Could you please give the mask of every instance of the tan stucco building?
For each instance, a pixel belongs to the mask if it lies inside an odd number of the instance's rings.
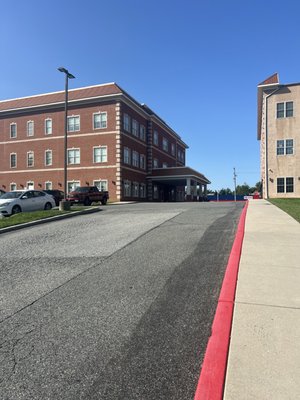
[[[260,152],[261,176],[264,198],[293,198],[300,197],[300,83],[284,84],[279,83],[278,73],[276,73],[258,85],[258,128],[257,137],[260,142]]]

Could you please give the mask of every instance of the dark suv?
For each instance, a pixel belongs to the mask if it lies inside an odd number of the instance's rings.
[[[64,199],[64,192],[60,190],[45,190],[43,191],[51,195],[52,195],[53,199],[54,198],[56,205],[57,206],[58,206],[60,201]]]
[[[6,193],[4,190],[0,189],[0,197],[5,193]]]

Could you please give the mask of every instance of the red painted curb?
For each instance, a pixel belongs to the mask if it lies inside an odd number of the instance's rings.
[[[224,385],[231,329],[235,294],[238,271],[245,228],[245,222],[248,205],[247,201],[241,214],[234,242],[232,247],[223,281],[216,311],[212,327],[212,332],[208,342],[202,367],[195,395],[194,400],[222,400],[223,396]]]

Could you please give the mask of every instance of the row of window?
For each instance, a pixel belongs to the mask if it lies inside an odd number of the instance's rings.
[[[102,180],[94,180],[93,182],[93,186],[97,186],[99,190],[106,191],[108,190],[108,180],[104,179],[100,179]],[[76,187],[80,186],[80,181],[68,181],[67,183],[68,193],[75,189]],[[44,190],[51,190],[53,189],[53,185],[51,181],[47,181],[45,182],[44,183]],[[34,189],[34,181],[28,181],[26,184],[26,188],[29,189]],[[13,182],[14,183],[10,183],[10,189],[11,191],[16,190],[18,189],[17,184]],[[19,185],[21,190],[22,189],[24,188],[24,185]],[[39,186],[43,186],[40,183]]]
[[[276,112],[277,118],[282,118],[293,117],[293,102],[291,101],[287,102],[283,102],[277,103],[277,107]]]
[[[107,162],[107,146],[99,146],[93,148],[93,163],[102,163]],[[69,165],[76,164],[80,164],[80,149],[77,148],[67,149],[67,161]],[[51,166],[53,162],[52,150],[46,150],[44,154],[45,154],[44,159],[44,166]],[[34,152],[30,150],[27,154],[27,167],[34,167]],[[10,153],[10,168],[17,168],[17,153]]]
[[[128,114],[124,113],[123,116],[123,129],[127,132],[144,141],[146,141],[146,129],[144,125],[139,123],[138,121],[130,117]]]
[[[128,180],[124,180],[123,189],[123,193],[124,197],[146,198],[146,184],[142,183],[134,182],[132,182]]]
[[[93,114],[93,119],[92,121],[94,130],[107,128],[107,112],[98,112]],[[80,115],[74,116],[69,116],[67,122],[67,132],[73,132],[80,131]],[[44,131],[45,135],[53,134],[53,124],[51,118],[46,118],[44,121]],[[28,137],[34,136],[34,122],[35,121],[31,120],[27,122],[27,126],[26,131]],[[17,123],[13,122],[10,125],[10,138],[17,138]]]
[[[146,169],[146,157],[144,154],[140,154],[136,151],[132,150],[127,147],[124,147],[123,156],[123,160],[124,164],[131,165],[138,168],[145,169]]]
[[[277,155],[293,155],[294,153],[294,143],[293,139],[286,139],[284,140],[277,140],[277,152],[276,150]]]
[[[294,179],[293,177],[289,177],[283,178],[285,177],[279,177],[281,178],[277,178],[277,193],[293,193],[294,191]]]

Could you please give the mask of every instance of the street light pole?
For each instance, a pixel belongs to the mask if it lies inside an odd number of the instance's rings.
[[[64,199],[66,202],[67,190],[67,141],[68,121],[68,80],[71,79],[75,79],[75,75],[74,77],[66,68],[61,67],[57,69],[59,70],[59,71],[64,73],[65,75],[65,114],[64,135]]]
[[[233,168],[233,172],[234,188],[234,200],[236,203],[236,177],[237,177],[235,168]]]

